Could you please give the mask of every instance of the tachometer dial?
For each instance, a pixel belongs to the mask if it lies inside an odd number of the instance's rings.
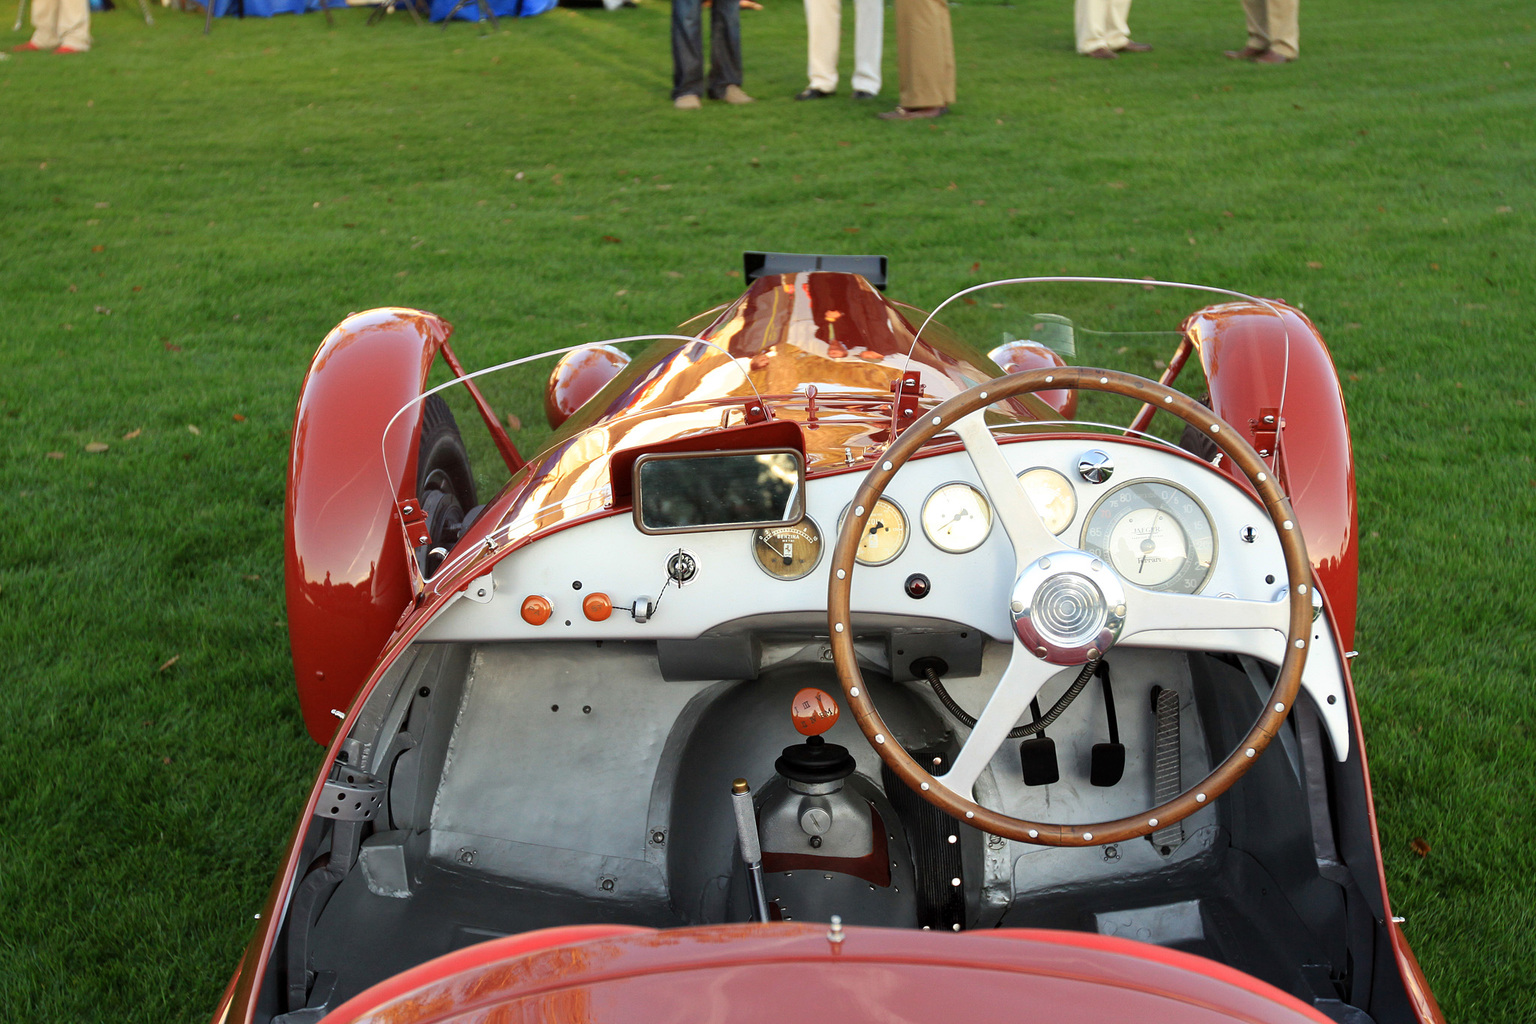
[[[886,498],[881,498],[876,503],[868,518],[858,546],[857,562],[869,566],[883,565],[895,559],[905,548],[908,536],[908,525],[904,514],[895,503]],[[839,520],[840,524],[846,519],[849,509],[845,508]]]
[[[973,550],[988,537],[992,524],[992,511],[985,497],[973,486],[959,482],[942,485],[929,496],[923,507],[921,521],[925,535],[936,546],[946,552],[961,553]]]
[[[1185,490],[1165,481],[1143,480],[1125,484],[1108,493],[1090,512],[1084,530],[1082,548],[1107,560],[1127,582],[1149,589],[1182,593],[1195,593],[1204,585],[1215,559],[1215,540],[1209,515],[1201,504]]]
[[[1057,471],[1046,467],[1036,467],[1019,473],[1019,480],[1047,529],[1053,534],[1059,535],[1071,525],[1077,510],[1077,500],[1074,488],[1064,475]]]
[[[753,556],[759,566],[772,577],[785,580],[800,579],[811,573],[819,563],[823,549],[822,535],[813,521],[808,517],[791,526],[758,529],[753,533],[752,546]]]

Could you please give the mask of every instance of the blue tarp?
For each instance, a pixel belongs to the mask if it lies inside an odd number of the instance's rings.
[[[267,17],[287,13],[300,14],[309,11],[318,11],[322,9],[322,0],[243,0],[244,15],[254,17]],[[213,0],[213,14],[217,17],[233,16],[239,13],[242,0]],[[345,0],[324,0],[324,6],[335,8],[343,8],[347,6]]]
[[[497,18],[518,16],[523,17],[532,17],[549,11],[557,5],[557,0],[480,0],[481,4],[488,5]],[[443,21],[454,6],[456,0],[433,0],[430,17],[433,22]],[[471,2],[457,12],[454,19],[476,21],[484,19],[480,7]]]

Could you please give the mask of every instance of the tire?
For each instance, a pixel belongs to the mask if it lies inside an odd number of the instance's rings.
[[[427,516],[428,548],[450,548],[459,540],[464,528],[466,514],[476,507],[476,488],[468,454],[452,413],[440,395],[431,395],[423,403],[422,421],[418,453],[417,495]]]

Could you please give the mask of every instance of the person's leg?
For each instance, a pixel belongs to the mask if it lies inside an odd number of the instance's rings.
[[[947,106],[955,100],[955,63],[949,10],[945,0],[897,0],[898,53],[900,73],[900,106],[909,110]]]
[[[34,32],[30,41],[33,47],[40,49],[51,50],[62,44],[62,39],[58,30],[59,14],[59,0],[34,0],[31,9],[31,22],[34,27]]]
[[[1130,39],[1128,24],[1128,14],[1132,0],[1107,0],[1105,13],[1106,31],[1105,39],[1107,47],[1113,51],[1123,50]]]
[[[876,94],[880,91],[882,84],[882,71],[884,8],[883,0],[855,0],[855,66],[852,82],[854,91]]]
[[[1108,33],[1106,4],[1106,0],[1075,0],[1074,9],[1074,22],[1077,53],[1088,54],[1096,50],[1108,48],[1106,37]]]
[[[673,83],[672,96],[674,100],[683,95],[702,95],[703,89],[704,67],[702,49],[702,32],[700,12],[700,0],[673,0],[671,7],[671,39],[673,63]]]
[[[708,94],[715,99],[722,99],[728,85],[742,85],[742,64],[740,42],[739,3],[728,0],[714,0],[711,9],[711,50]]]
[[[1271,45],[1267,0],[1243,0],[1247,29],[1247,49],[1260,52],[1268,50]]]
[[[812,88],[825,93],[835,92],[838,82],[837,64],[839,49],[842,0],[804,0],[807,28],[808,63],[807,67],[808,85]]]
[[[61,41],[61,46],[73,51],[82,52],[88,51],[91,47],[89,0],[57,0],[58,14],[57,28]]]
[[[1268,24],[1268,32],[1271,50],[1286,58],[1293,60],[1299,55],[1299,0],[1267,0]]]

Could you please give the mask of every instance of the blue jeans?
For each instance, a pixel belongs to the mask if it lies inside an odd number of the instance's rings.
[[[704,68],[701,15],[701,0],[672,0],[671,36],[674,71],[673,100],[685,94],[701,95],[704,91]],[[711,15],[711,65],[707,92],[713,98],[720,99],[728,85],[740,85],[742,80],[740,42],[739,3],[735,0],[713,0]]]

